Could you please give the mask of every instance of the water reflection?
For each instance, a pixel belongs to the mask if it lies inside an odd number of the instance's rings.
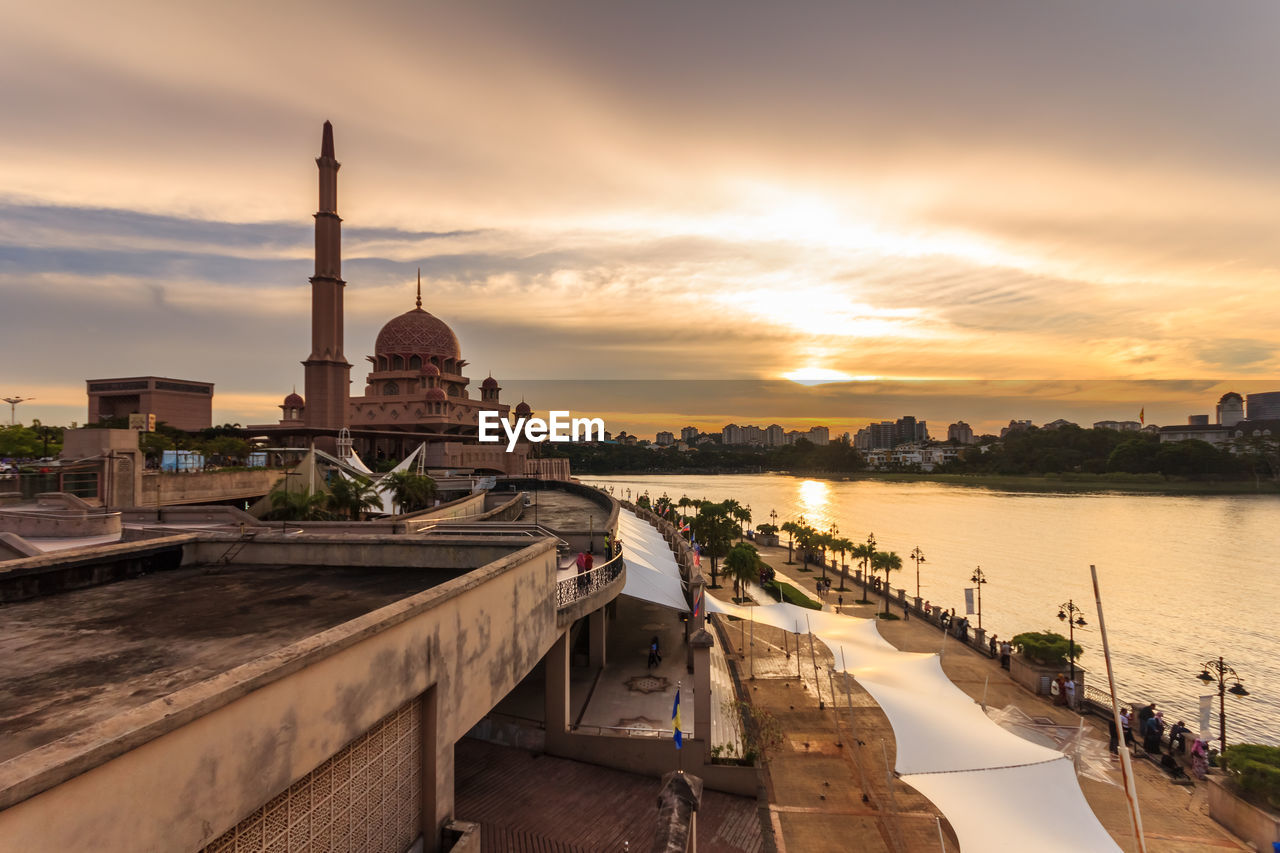
[[[1280,744],[1280,634],[1274,630],[1274,613],[1280,610],[1280,571],[1273,556],[1280,552],[1280,502],[1269,496],[1217,496],[1015,493],[923,482],[825,481],[774,475],[582,478],[588,481],[717,500],[731,497],[754,507],[777,508],[779,523],[804,516],[807,523],[824,532],[835,522],[842,536],[861,543],[874,530],[879,550],[902,554],[905,571],[893,573],[893,585],[915,590],[915,566],[907,556],[917,544],[929,557],[921,567],[922,597],[960,609],[975,566],[981,565],[991,582],[983,588],[983,625],[1003,638],[1025,631],[1068,632],[1057,617],[1059,605],[1070,600],[1085,607],[1090,628],[1097,625],[1088,565],[1097,563],[1121,699],[1160,702],[1174,718],[1195,719],[1202,683],[1195,678],[1200,662],[1226,653],[1251,693],[1228,708],[1228,740]],[[1078,664],[1089,670],[1084,683],[1103,688],[1106,678],[1098,634],[1076,630],[1076,640],[1085,650]]]

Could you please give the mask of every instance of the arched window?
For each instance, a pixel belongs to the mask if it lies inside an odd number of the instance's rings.
[[[409,360],[409,369],[414,370],[420,370],[422,365],[420,356],[414,354]]]
[[[377,369],[380,371],[386,371],[388,368],[388,362],[386,356],[379,356],[377,360]]]
[[[392,370],[400,370],[404,369],[404,363],[403,358],[399,355],[395,355],[392,359]]]
[[[384,395],[390,396],[399,395],[399,389],[397,383],[393,382],[387,382],[384,386]]]

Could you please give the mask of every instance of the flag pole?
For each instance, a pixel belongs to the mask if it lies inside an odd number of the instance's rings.
[[[1137,845],[1138,853],[1146,853],[1146,847],[1135,783],[1130,760],[1130,751],[1124,741],[1110,653],[1101,601],[1097,570],[1095,565],[1091,564],[1091,573],[1100,632],[1109,683],[1112,707],[1112,720],[1120,746],[1119,751],[1125,792],[1129,807],[1131,825]]]

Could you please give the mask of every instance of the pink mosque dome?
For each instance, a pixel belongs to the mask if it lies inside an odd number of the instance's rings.
[[[424,363],[421,369],[421,374],[428,376],[440,376],[440,370],[436,365],[429,363]]]
[[[438,387],[434,387],[428,389],[425,393],[425,399],[429,401],[447,401],[448,397],[444,390]]]
[[[531,408],[527,403],[522,400],[515,408],[515,414],[518,416],[527,416],[531,414]]]
[[[290,408],[302,408],[305,404],[304,398],[295,391],[286,396],[283,401],[283,407]]]
[[[460,359],[460,349],[458,341],[451,329],[440,319],[420,308],[415,308],[388,321],[378,334],[375,344],[375,355],[418,355],[424,358],[434,356],[441,358]]]
[[[490,389],[498,387],[498,383],[491,375],[481,382],[481,387],[485,389]]]

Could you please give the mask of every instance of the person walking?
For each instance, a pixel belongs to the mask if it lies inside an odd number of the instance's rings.
[[[1006,670],[1010,670],[1012,648],[1011,643],[1007,640],[1001,642],[1000,647],[1000,655],[1001,667]]]
[[[1208,770],[1208,756],[1207,735],[1202,732],[1193,742],[1191,749],[1192,765],[1193,772],[1198,779],[1203,780],[1206,778]]]
[[[1073,710],[1076,710],[1076,684],[1073,678],[1069,678],[1063,683],[1064,691],[1067,706]]]
[[[658,636],[654,635],[651,640],[648,655],[647,669],[657,667],[661,661],[661,656]]]

